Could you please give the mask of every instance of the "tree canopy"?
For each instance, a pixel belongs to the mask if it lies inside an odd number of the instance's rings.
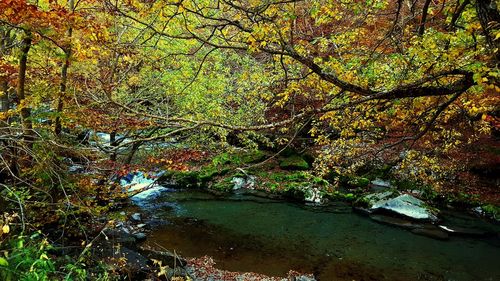
[[[313,138],[320,154],[316,167],[319,174],[332,170],[349,174],[373,161],[397,163],[406,174],[435,182],[460,160],[453,154],[498,128],[498,99],[499,17],[497,1],[402,1],[373,0],[367,1],[250,0],[234,1],[211,0],[115,1],[40,1],[2,0],[0,6],[2,92],[17,105],[3,107],[2,118],[10,123],[12,131],[19,115],[27,143],[37,142],[41,127],[60,135],[61,128],[87,129],[125,135],[135,140],[126,143],[117,141],[107,152],[116,153],[119,148],[161,139],[178,138],[205,144],[234,135],[248,145],[269,141],[277,146],[293,142],[293,138],[305,134]]]

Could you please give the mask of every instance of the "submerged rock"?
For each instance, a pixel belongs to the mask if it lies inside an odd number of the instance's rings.
[[[363,201],[368,204],[368,209],[372,212],[381,211],[385,211],[417,220],[426,220],[434,222],[438,220],[436,213],[421,200],[414,197],[412,195],[406,194],[396,195],[399,194],[391,191],[382,192],[368,195],[363,198]]]
[[[438,225],[439,228],[448,233],[455,235],[472,236],[476,236],[481,237],[490,235],[491,233],[484,230],[479,229],[467,228],[456,226]]]
[[[419,235],[426,236],[432,238],[441,240],[445,240],[449,238],[447,232],[431,224],[427,223],[420,223],[416,222],[406,219],[395,217],[388,216],[377,214],[373,214],[369,217],[374,220],[381,223],[395,226],[404,228],[409,230],[413,233]]]
[[[433,225],[425,225],[425,226],[417,228],[412,229],[411,232],[415,234],[421,235],[436,239],[442,240],[446,240],[449,238],[448,233]]]
[[[417,224],[409,220],[404,219],[395,217],[388,216],[377,214],[373,214],[369,217],[375,221],[385,224],[411,229],[422,226],[419,224]]]

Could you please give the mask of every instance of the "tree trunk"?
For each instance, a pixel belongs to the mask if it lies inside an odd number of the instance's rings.
[[[18,106],[22,109],[20,109],[23,128],[24,139],[28,148],[32,148],[33,144],[34,136],[32,128],[32,122],[30,119],[31,113],[31,109],[24,104],[26,96],[25,91],[26,75],[28,54],[30,50],[32,41],[31,33],[25,32],[24,37],[21,43],[21,52],[19,62],[19,67],[17,88]]]
[[[61,72],[61,78],[60,91],[57,102],[57,106],[56,111],[57,115],[55,119],[54,126],[54,132],[57,136],[61,133],[62,129],[61,118],[60,114],[61,115],[64,105],[64,97],[66,96],[67,84],[67,77],[69,65],[69,61],[71,53],[71,49],[67,49],[66,51],[65,49],[65,61],[62,67]]]
[[[485,37],[488,43],[492,49],[500,48],[500,40],[496,40],[493,36],[492,31],[499,28],[500,22],[500,14],[495,0],[476,0],[476,9],[479,20]],[[500,52],[497,52],[496,54],[497,64],[500,60]]]
[[[422,16],[419,26],[418,30],[418,34],[421,36],[424,34],[425,30],[425,24],[427,20],[428,11],[431,0],[426,0],[426,1],[423,7]]]
[[[64,105],[64,99],[66,95],[67,88],[68,70],[70,64],[71,52],[72,54],[71,42],[68,42],[68,45],[63,49],[64,53],[64,62],[61,71],[61,78],[60,91],[57,102],[57,106],[56,111],[57,113],[54,124],[54,131],[55,135],[59,135],[62,132],[61,115]],[[74,0],[69,0],[68,4],[68,8],[72,13],[74,10]],[[72,27],[69,27],[67,31],[67,39],[71,41],[72,33]]]
[[[116,131],[114,131],[110,133],[110,146],[112,147],[116,147],[118,144],[116,138]],[[111,161],[116,161],[117,157],[117,155],[116,151],[115,151],[111,153],[110,158]]]
[[[0,77],[0,90],[1,94],[0,99],[0,112],[6,112],[8,111],[10,106],[9,95],[8,91],[9,89],[7,79],[5,78]]]

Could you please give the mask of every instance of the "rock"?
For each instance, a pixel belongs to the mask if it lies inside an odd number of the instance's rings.
[[[232,183],[234,184],[233,189],[233,190],[242,189],[246,182],[244,178],[239,177],[235,177],[231,180],[231,184]]]
[[[163,261],[162,262],[163,265],[167,265],[172,268],[175,266],[176,267],[181,266],[181,267],[187,264],[186,260],[168,251],[160,251],[149,249],[145,247],[139,246],[139,247],[138,251],[144,256],[151,260],[152,259]]]
[[[139,228],[143,228],[147,225],[142,223],[140,224],[139,224],[135,227]]]
[[[246,184],[245,188],[250,189],[254,189],[256,184],[256,177],[251,175],[246,178]]]
[[[319,204],[322,203],[323,200],[322,195],[319,189],[317,188],[310,188],[306,190],[305,195],[305,201],[307,202]]]
[[[234,184],[233,189],[234,190],[236,190],[244,188],[249,189],[254,189],[256,177],[254,176],[247,176],[246,178],[240,177],[234,177],[230,182]]]
[[[139,233],[134,233],[133,235],[137,241],[142,241],[146,240],[147,236],[146,234],[142,232],[137,232]]]
[[[375,221],[385,224],[411,229],[416,228],[422,226],[409,220],[407,220],[400,218],[377,214],[373,214],[369,217]]]
[[[114,251],[110,258],[123,257],[126,264],[121,266],[117,269],[128,273],[129,280],[144,280],[146,277],[146,273],[149,272],[148,260],[144,256],[137,252],[125,247],[116,247]]]
[[[395,226],[404,228],[409,230],[413,233],[419,235],[426,236],[432,238],[441,240],[445,240],[449,238],[447,233],[439,228],[431,224],[423,224],[414,222],[406,219],[377,214],[373,214],[369,217],[376,221],[381,223]]]
[[[425,236],[436,239],[442,240],[446,240],[449,238],[448,233],[435,226],[431,225],[424,225],[423,227],[419,228],[415,228],[411,230],[412,233]]]
[[[377,211],[385,211],[400,215],[417,220],[426,220],[434,222],[438,221],[437,215],[423,201],[408,194],[404,194],[392,197],[398,193],[387,191],[384,192],[376,193],[364,197],[363,201],[367,203],[370,211],[374,212]]]
[[[120,229],[108,229],[104,231],[104,232],[107,238],[107,240],[111,241],[115,243],[118,243],[124,246],[129,247],[134,247],[136,244],[136,238],[132,235]]]
[[[471,236],[482,237],[490,235],[492,233],[483,230],[477,229],[454,226],[438,225],[439,228],[448,233],[455,235]]]
[[[360,177],[352,177],[348,182],[348,184],[354,187],[364,188],[368,186],[370,182],[370,180],[366,178]]]
[[[476,214],[481,216],[485,214],[484,210],[479,206],[480,207],[473,208],[472,211]]]
[[[392,186],[390,182],[388,181],[383,180],[379,178],[374,179],[376,180],[371,181],[371,184],[376,186],[388,188],[392,188]]]
[[[77,174],[86,172],[85,171],[85,167],[81,165],[77,164],[75,164],[68,167],[68,172],[72,174]]]
[[[140,221],[142,220],[141,215],[140,213],[135,213],[131,215],[132,220],[136,221]]]
[[[310,168],[309,165],[305,159],[299,155],[293,155],[284,159],[280,162],[280,168],[287,170],[306,170]]]

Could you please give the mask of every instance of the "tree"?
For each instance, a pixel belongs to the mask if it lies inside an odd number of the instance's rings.
[[[341,1],[216,1],[202,1],[138,2],[107,2],[107,6],[118,14],[166,40],[198,43],[197,52],[214,49],[248,53],[274,72],[281,72],[283,78],[269,80],[270,90],[275,105],[285,110],[272,124],[248,126],[237,128],[214,122],[181,120],[196,125],[210,125],[228,129],[266,129],[313,118],[315,125],[310,132],[317,137],[317,143],[331,147],[323,152],[325,167],[348,167],[347,172],[355,170],[370,161],[385,156],[402,163],[401,168],[417,158],[431,170],[439,170],[439,165],[431,159],[448,152],[490,130],[484,116],[496,110],[498,75],[497,60],[498,48],[492,48],[498,35],[497,9],[492,1]],[[134,112],[159,121],[168,121],[162,116],[154,116],[141,110],[128,108]],[[424,179],[430,172],[417,172]]]

